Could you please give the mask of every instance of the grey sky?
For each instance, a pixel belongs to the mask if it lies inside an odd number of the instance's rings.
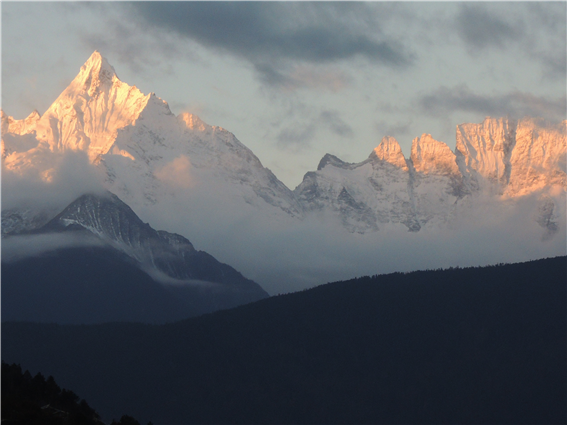
[[[78,72],[95,48],[109,60],[122,80],[141,89],[145,93],[154,92],[169,103],[173,112],[193,111],[210,125],[219,125],[232,132],[259,157],[261,161],[292,189],[300,183],[304,173],[314,169],[327,151],[348,162],[362,162],[386,134],[396,137],[409,157],[411,140],[425,132],[455,148],[455,126],[463,122],[479,122],[486,116],[512,116],[537,115],[555,121],[565,118],[566,80],[566,2],[399,3],[395,2],[137,2],[56,3],[2,2],[2,108],[17,119],[27,116],[35,107],[42,114]]]

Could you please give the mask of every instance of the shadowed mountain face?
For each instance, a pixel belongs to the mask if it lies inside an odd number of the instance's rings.
[[[235,306],[263,298],[268,295],[256,283],[243,277],[240,273],[205,252],[196,250],[189,240],[179,235],[155,230],[141,221],[131,209],[114,195],[108,193],[100,195],[89,194],[80,197],[44,226],[27,234],[6,237],[3,241],[8,259],[2,263],[2,319],[66,323],[97,323],[109,321],[135,321],[157,323],[176,320]],[[21,253],[16,259],[10,256],[10,246],[23,240],[32,245],[51,243],[43,252],[36,252],[31,256]]]
[[[2,360],[55,377],[59,383],[80,393],[105,419],[127,412],[143,423],[200,424],[206,423],[407,424],[497,423],[516,424],[563,424],[566,416],[567,337],[566,306],[567,257],[560,257],[520,264],[393,274],[363,278],[323,285],[307,291],[270,298],[238,308],[161,326],[119,323],[87,326],[2,323]]]

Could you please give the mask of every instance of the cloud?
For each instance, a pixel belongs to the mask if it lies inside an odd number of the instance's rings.
[[[148,24],[193,40],[205,46],[223,50],[257,63],[269,58],[284,58],[302,60],[310,62],[324,62],[351,58],[358,55],[391,66],[405,66],[411,62],[410,57],[396,41],[385,38],[378,39],[357,28],[355,21],[343,18],[334,4],[238,2],[137,2],[129,5],[136,14]],[[363,14],[367,8],[358,6],[356,10]]]
[[[470,53],[477,57],[482,53],[491,50],[498,50],[507,55],[512,48],[529,60],[539,62],[545,78],[561,79],[565,80],[566,76],[567,48],[567,34],[566,30],[567,8],[565,2],[547,2],[543,3],[533,2],[520,3],[500,2],[485,2],[473,4],[465,3],[461,4],[458,12],[454,18],[452,25]]]
[[[302,123],[295,122],[279,131],[276,137],[279,147],[292,147],[296,149],[309,146],[320,131],[327,131],[342,138],[350,138],[354,137],[354,131],[350,125],[343,120],[340,113],[335,110],[324,109],[316,116]]]
[[[184,155],[181,155],[163,166],[154,172],[155,177],[164,182],[179,188],[190,188],[194,186],[195,182],[191,172],[192,165],[188,157]]]
[[[354,132],[351,126],[348,125],[341,117],[338,111],[329,110],[325,110],[320,113],[319,121],[324,125],[328,127],[331,132],[337,135],[342,137],[351,138],[354,136]]]
[[[479,5],[466,3],[461,5],[460,9],[457,15],[455,24],[458,34],[468,47],[474,50],[480,50],[493,47],[504,48],[508,43],[516,41],[524,37],[524,26],[522,20],[511,23],[505,19],[498,16],[497,11],[493,10],[485,4]]]
[[[276,137],[279,146],[282,147],[297,146],[301,145],[308,146],[314,138],[316,133],[316,127],[315,123],[311,122],[312,123],[301,125],[297,125],[295,124],[284,129],[280,131]]]
[[[11,262],[28,257],[36,257],[55,250],[74,247],[95,246],[103,246],[105,242],[95,237],[86,237],[84,232],[76,233],[71,233],[56,234],[56,233],[36,235],[14,236],[7,237],[2,239],[2,262]]]
[[[56,211],[61,210],[81,195],[88,192],[99,193],[104,191],[99,172],[89,161],[87,154],[81,151],[68,151],[62,154],[43,154],[43,162],[38,162],[36,168],[29,169],[22,175],[7,168],[3,162],[2,167],[2,210],[35,207],[41,207]]]
[[[276,66],[268,63],[255,64],[254,68],[260,81],[272,87],[288,91],[295,91],[301,89],[311,89],[331,92],[336,93],[347,87],[351,82],[352,78],[344,72],[339,70],[322,67],[308,66],[304,65],[288,67],[281,64]]]
[[[397,139],[401,138],[403,136],[409,136],[412,129],[413,120],[401,121],[397,121],[393,123],[381,120],[376,123],[375,127],[378,132],[381,136],[391,136]]]
[[[197,56],[187,45],[181,43],[167,31],[161,31],[144,23],[131,19],[128,13],[128,9],[119,4],[99,2],[87,2],[79,5],[73,4],[68,5],[70,11],[77,11],[83,7],[89,9],[90,13],[100,16],[104,23],[104,27],[82,28],[77,31],[77,40],[89,51],[99,50],[106,56],[119,58],[131,71],[149,78],[159,78],[174,73],[172,62],[181,58],[195,60]]]
[[[501,94],[495,94],[489,95],[476,93],[470,90],[465,83],[451,88],[443,86],[432,92],[419,97],[418,106],[424,114],[435,117],[446,117],[457,111],[477,113],[487,116],[509,116],[519,118],[527,116],[534,117],[541,117],[555,121],[565,120],[566,113],[567,97],[563,96],[553,99],[517,91]]]
[[[541,63],[544,73],[544,78],[549,79],[550,78],[565,81],[567,73],[567,3],[563,2],[547,2],[543,3],[535,2],[529,2],[527,6],[530,19],[528,21],[532,26],[531,36],[526,39],[527,49],[527,55],[536,59]]]
[[[358,276],[455,266],[472,266],[523,261],[566,254],[565,220],[558,219],[559,230],[553,239],[541,242],[545,232],[535,221],[536,205],[532,199],[512,206],[490,201],[478,203],[475,209],[462,211],[452,223],[441,229],[423,229],[416,233],[409,232],[403,225],[381,226],[379,231],[362,235],[349,233],[342,227],[337,217],[312,215],[301,221],[273,220],[267,213],[239,204],[232,204],[231,210],[213,207],[221,200],[188,197],[178,200],[177,210],[185,214],[176,213],[171,207],[145,214],[155,228],[161,228],[154,220],[168,226],[167,230],[188,236],[197,249],[205,250],[222,262],[227,263],[258,283],[271,294],[290,292],[333,281],[349,279]],[[170,216],[164,217],[163,210],[169,211]],[[564,207],[560,217],[565,217]]]

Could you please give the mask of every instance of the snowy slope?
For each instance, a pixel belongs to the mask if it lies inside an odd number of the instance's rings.
[[[219,226],[239,225],[243,220],[260,221],[268,228],[275,225],[293,226],[309,216],[331,215],[337,218],[348,231],[356,233],[374,232],[384,228],[400,228],[411,231],[448,225],[465,211],[473,211],[479,204],[491,202],[508,206],[527,199],[533,206],[534,221],[552,233],[565,218],[566,168],[566,124],[552,125],[536,119],[486,118],[482,123],[457,125],[455,151],[426,133],[413,140],[410,156],[405,158],[398,141],[386,136],[365,161],[351,165],[331,155],[324,155],[316,171],[308,172],[299,186],[292,192],[269,170],[263,167],[259,159],[231,133],[222,128],[208,125],[193,114],[173,115],[166,102],[152,93],[146,95],[118,79],[114,68],[96,51],[82,67],[78,75],[42,116],[35,112],[23,120],[15,120],[2,114],[2,165],[4,170],[23,175],[34,175],[45,181],[52,181],[67,152],[84,152],[95,167],[103,187],[117,195],[147,220],[157,220],[154,225],[164,228],[172,221],[182,222],[182,217],[192,217],[190,231],[214,229]],[[34,211],[28,207],[19,210],[3,211],[7,229],[28,229],[46,220],[46,211]]]
[[[23,174],[33,171],[46,180],[50,179],[60,155],[67,151],[85,151],[91,162],[99,168],[105,187],[118,195],[132,206],[153,205],[168,197],[175,197],[177,192],[189,190],[197,185],[216,192],[228,202],[239,208],[254,207],[276,216],[302,217],[302,210],[292,192],[261,164],[258,158],[229,132],[219,127],[209,126],[193,115],[184,113],[176,117],[171,112],[167,104],[153,93],[145,95],[136,88],[121,81],[110,64],[96,51],[82,67],[78,75],[41,117],[34,113],[24,120],[17,121],[2,115],[2,152],[3,166],[8,170]]]

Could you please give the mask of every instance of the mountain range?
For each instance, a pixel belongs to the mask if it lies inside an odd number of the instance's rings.
[[[338,238],[357,245],[356,235],[437,232],[444,229],[460,228],[481,217],[490,222],[519,210],[530,222],[521,224],[521,230],[544,240],[556,239],[565,226],[567,182],[566,165],[566,122],[549,123],[540,118],[486,118],[482,123],[457,125],[455,151],[426,133],[414,139],[409,157],[405,157],[397,140],[387,135],[364,161],[349,164],[330,154],[323,156],[316,170],[307,172],[302,182],[293,191],[284,185],[249,149],[227,130],[207,124],[191,113],[173,114],[167,103],[152,93],[147,95],[119,79],[114,69],[100,53],[95,51],[72,81],[43,115],[34,110],[26,119],[16,120],[2,113],[2,166],[4,174],[24,179],[35,179],[45,185],[62,180],[61,171],[74,155],[85,159],[72,176],[63,178],[63,184],[78,186],[90,169],[89,185],[115,194],[143,220],[153,227],[189,237],[222,261],[233,264],[255,280],[264,279],[275,267],[258,265],[260,257],[279,255],[266,252],[264,240],[276,240],[281,244],[293,234],[308,234],[311,241],[323,241],[338,228],[346,230]],[[2,236],[34,231],[50,221],[73,201],[41,203],[31,196],[23,202],[8,202],[8,195],[17,191],[3,185]],[[295,240],[282,247],[282,252],[305,257],[310,251],[328,249],[322,245],[314,248],[302,241]],[[295,270],[288,280],[301,279],[313,271]],[[91,190],[76,189],[77,197]],[[525,256],[506,260],[525,260]]]
[[[349,231],[364,233],[398,222],[411,231],[448,222],[463,208],[470,208],[477,197],[490,196],[505,202],[537,193],[540,213],[535,220],[552,233],[565,213],[563,200],[567,186],[566,167],[566,120],[553,126],[541,119],[486,118],[481,124],[464,124],[457,126],[456,147],[453,153],[446,144],[425,134],[413,140],[409,158],[405,158],[397,141],[392,137],[386,136],[365,161],[351,165],[330,154],[323,156],[316,170],[306,174],[302,183],[292,192],[246,147],[228,130],[206,124],[196,116],[188,113],[174,115],[166,102],[151,93],[145,96],[139,89],[120,81],[113,67],[96,51],[82,67],[78,75],[42,116],[36,111],[21,121],[2,115],[2,160],[6,169],[23,173],[37,168],[47,180],[53,171],[56,156],[66,151],[84,151],[100,171],[104,186],[131,206],[158,204],[181,188],[190,189],[198,185],[213,191],[227,203],[246,203],[269,214],[301,219],[313,211],[328,211],[337,216]]]

